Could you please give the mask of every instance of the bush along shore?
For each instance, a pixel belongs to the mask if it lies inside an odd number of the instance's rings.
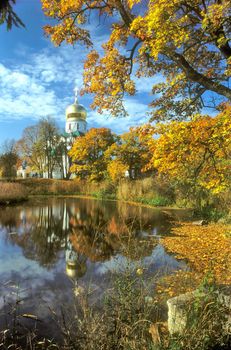
[[[21,179],[16,180],[16,183],[23,185],[22,190],[23,195],[22,198],[25,198],[25,191],[29,196],[38,195],[77,195],[90,196],[98,199],[113,200],[119,200],[139,203],[150,206],[157,207],[162,207],[189,208],[193,210],[194,216],[212,221],[221,221],[230,222],[231,218],[230,207],[231,194],[227,191],[221,194],[212,196],[207,193],[199,193],[190,192],[183,187],[178,188],[165,179],[157,177],[151,177],[135,180],[123,179],[116,183],[109,181],[94,182],[76,179],[72,180],[40,179],[33,178]],[[14,187],[9,187],[8,196],[14,198]]]
[[[28,192],[26,186],[23,185],[23,184],[11,182],[0,182],[0,205],[2,205],[16,203],[23,201],[28,199]]]

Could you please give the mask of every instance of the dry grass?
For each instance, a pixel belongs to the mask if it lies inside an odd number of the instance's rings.
[[[76,297],[75,302],[71,305],[61,306],[61,312],[57,313],[52,309],[53,320],[59,329],[63,341],[57,342],[38,336],[37,319],[36,315],[24,314],[20,310],[20,294],[16,296],[15,304],[11,302],[9,311],[5,317],[12,317],[12,322],[8,322],[5,329],[0,332],[0,349],[25,350],[47,349],[70,350],[179,350],[201,350],[230,349],[230,341],[223,326],[227,319],[227,307],[220,302],[217,296],[217,290],[215,285],[210,285],[204,282],[200,285],[194,299],[185,310],[187,314],[187,324],[183,333],[170,336],[166,327],[166,323],[161,321],[163,309],[155,297],[150,296],[150,286],[155,285],[155,278],[143,281],[142,274],[138,273],[141,268],[135,270],[127,267],[117,275],[113,275],[113,284],[105,293],[99,305],[94,304],[91,298],[93,288],[89,287],[76,286],[72,289]],[[24,322],[25,318],[31,320],[30,325]],[[158,327],[162,325],[163,329]]]
[[[0,182],[0,203],[3,204],[7,204],[21,201],[27,199],[27,192],[26,188],[22,184],[16,183],[4,182]]]
[[[29,195],[74,195],[76,194],[89,195],[97,197],[106,197],[103,195],[110,191],[111,184],[107,182],[95,183],[97,182],[88,182],[84,180],[80,180],[76,179],[70,180],[46,179],[26,178],[28,179],[21,179],[17,181],[23,185],[27,188]]]
[[[74,194],[78,194],[80,193],[80,189],[81,187],[78,181],[72,180],[67,180],[47,179],[43,179],[29,178],[27,179],[22,179],[18,180],[18,182],[24,185],[27,189],[29,194],[32,195],[45,195],[70,194],[70,195]]]
[[[118,186],[117,195],[118,199],[130,201],[139,201],[143,202],[143,200],[150,201],[159,198],[164,198],[170,202],[174,202],[174,192],[169,183],[164,180],[150,177],[151,178],[146,178],[138,180],[130,180],[126,179],[120,182]]]

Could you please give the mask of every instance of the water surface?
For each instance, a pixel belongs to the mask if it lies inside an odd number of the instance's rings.
[[[20,307],[25,311],[32,312],[42,319],[49,318],[49,309],[59,310],[62,305],[73,302],[74,292],[77,287],[87,288],[91,286],[95,300],[101,297],[110,280],[112,273],[118,272],[128,264],[136,266],[145,266],[147,275],[169,271],[185,267],[185,263],[176,261],[173,256],[168,255],[159,242],[160,237],[169,233],[175,212],[166,212],[161,210],[129,205],[124,203],[117,202],[75,198],[37,198],[21,205],[4,207],[0,207],[0,311],[2,315],[5,304],[3,296],[9,296],[13,289],[17,290],[23,300]],[[4,318],[0,318],[2,323]]]

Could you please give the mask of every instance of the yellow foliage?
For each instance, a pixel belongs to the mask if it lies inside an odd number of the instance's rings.
[[[217,283],[224,284],[231,284],[231,238],[230,234],[231,226],[216,224],[211,224],[207,226],[199,226],[187,223],[172,229],[174,236],[162,238],[161,242],[167,250],[176,254],[176,258],[186,260],[198,280],[208,273],[212,273]],[[182,286],[184,283],[182,279]]]
[[[214,118],[207,116],[196,116],[192,121],[186,122],[172,122],[168,124],[159,124],[156,129],[160,136],[155,145],[155,150],[151,162],[158,170],[159,172],[167,175],[175,181],[182,183],[186,183],[193,188],[196,186],[207,190],[215,194],[219,193],[229,188],[231,177],[231,122],[230,118],[231,112],[231,105],[225,105],[220,113]]]
[[[115,136],[112,134],[110,129],[104,128],[91,128],[83,137],[77,138],[69,153],[72,163],[70,170],[73,173],[78,177],[83,178],[87,178],[93,181],[97,180],[101,180],[105,177],[107,168],[107,163],[108,161],[105,156],[105,152],[115,141]]]
[[[151,92],[159,94],[151,104],[154,108],[153,113],[156,120],[161,120],[167,117],[175,118],[187,116],[186,111],[190,114],[197,112],[200,102],[200,98],[206,90],[213,91],[229,99],[231,95],[230,88],[225,84],[230,71],[229,65],[230,51],[229,37],[230,9],[230,0],[217,1],[189,0],[185,1],[179,0],[149,0],[148,2],[139,0],[127,0],[123,1],[111,0],[96,0],[92,1],[76,0],[41,0],[45,15],[55,20],[54,24],[45,26],[45,33],[50,36],[55,45],[60,45],[64,40],[71,45],[79,41],[88,47],[92,47],[91,33],[83,25],[92,12],[100,16],[110,17],[111,28],[107,39],[102,45],[104,52],[101,56],[93,50],[87,57],[84,69],[84,87],[83,92],[95,94],[92,108],[98,108],[100,113],[104,110],[109,111],[114,115],[126,114],[123,103],[124,94],[134,95],[136,92],[135,75],[139,78],[144,77],[152,77],[160,73],[165,77],[167,81],[157,82],[149,88]]]
[[[193,271],[189,271],[179,270],[173,274],[165,276],[159,279],[156,290],[157,290],[158,299],[163,300],[188,292],[195,290],[202,281],[203,279],[203,275],[204,274]]]
[[[153,136],[153,128],[149,125],[145,125],[142,127],[132,128],[127,132],[118,137],[118,142],[113,144],[107,151],[107,156],[113,159],[109,165],[108,170],[111,178],[118,179],[124,176],[125,170],[128,170],[130,178],[134,178],[138,177],[141,173],[146,171],[152,152],[150,145],[154,141]]]
[[[121,161],[115,159],[110,161],[107,167],[107,172],[108,170],[109,175],[113,182],[115,182],[119,180],[120,179],[125,177],[125,173],[128,169],[128,167],[127,165],[122,163]]]

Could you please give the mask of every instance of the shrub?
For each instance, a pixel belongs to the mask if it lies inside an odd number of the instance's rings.
[[[153,202],[153,204],[149,203],[147,204],[154,205],[166,205],[174,202],[175,195],[173,189],[171,185],[167,180],[160,177],[149,177],[151,178],[146,178],[138,180],[130,180],[126,179],[121,181],[118,186],[117,195],[118,199],[134,201],[139,201],[140,198],[144,198],[148,200],[152,200],[156,198],[160,198]],[[163,198],[167,198],[164,200],[167,204],[157,204],[163,202]]]
[[[172,204],[172,201],[168,198],[162,196],[158,196],[154,198],[138,198],[137,201],[139,202],[153,206],[167,206]]]
[[[22,200],[26,200],[28,195],[25,186],[22,185],[17,183],[5,182],[0,182],[0,202],[1,204],[5,204],[22,201]]]
[[[67,180],[69,181],[63,180],[55,180],[57,181],[53,181],[50,188],[50,191],[55,194],[61,194],[59,195],[66,194],[79,194],[80,192],[80,187],[81,189],[80,183],[76,180]]]
[[[105,182],[103,187],[101,187],[98,191],[94,191],[90,193],[92,195],[97,198],[102,199],[116,199],[116,189],[115,185],[109,182]]]

